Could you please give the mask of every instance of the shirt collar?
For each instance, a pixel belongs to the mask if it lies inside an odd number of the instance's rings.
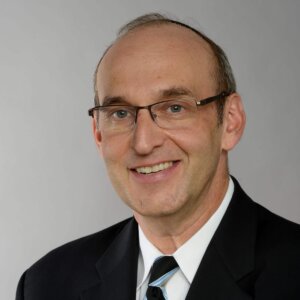
[[[138,288],[141,286],[146,279],[155,260],[159,257],[165,255],[157,249],[146,237],[143,232],[140,226],[138,226],[139,234],[139,238],[140,250],[141,254],[139,257],[139,265],[142,269],[143,266],[143,272],[141,275],[142,280],[138,283]]]
[[[173,255],[184,275],[190,284],[192,281],[200,264],[206,250],[215,232],[223,217],[232,197],[234,189],[233,179],[229,178],[229,184],[225,195],[219,207],[206,223],[186,242],[179,248],[176,251]],[[139,236],[140,250],[141,254],[139,258],[139,265],[143,270],[143,276],[141,281],[139,282],[138,287],[139,288],[147,278],[153,263],[157,258],[164,255],[148,240],[139,225]]]

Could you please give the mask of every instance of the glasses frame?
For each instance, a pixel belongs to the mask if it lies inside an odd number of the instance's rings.
[[[145,106],[137,106],[121,104],[103,105],[98,105],[88,110],[88,115],[92,117],[94,117],[94,111],[96,110],[100,110],[101,108],[112,107],[123,107],[121,106],[127,107],[131,107],[135,109],[135,123],[136,123],[139,110],[143,109],[147,109],[153,121],[155,122],[155,117],[151,109],[153,105],[154,106],[158,104],[166,102],[171,100],[166,100],[158,102]],[[229,96],[233,92],[226,92],[224,91],[220,93],[220,94],[203,99],[199,100],[194,100],[197,107],[203,106],[213,102],[217,100],[220,100],[224,98]]]

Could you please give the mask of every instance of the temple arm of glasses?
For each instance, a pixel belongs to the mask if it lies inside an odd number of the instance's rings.
[[[214,101],[219,100],[228,96],[232,93],[229,92],[223,92],[219,94],[218,95],[207,98],[206,99],[200,100],[196,102],[197,106],[202,106],[210,103]]]

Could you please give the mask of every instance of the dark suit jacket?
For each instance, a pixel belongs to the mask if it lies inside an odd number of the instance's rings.
[[[231,202],[219,226],[210,243],[192,283],[186,299],[213,299],[244,300],[248,299],[271,300],[300,300],[300,226],[275,215],[251,200],[235,181],[235,191]],[[137,264],[139,249],[137,225],[135,220],[131,218],[115,225],[100,232],[67,244],[49,253],[24,273],[19,282],[16,299],[23,300],[134,300],[136,292]]]

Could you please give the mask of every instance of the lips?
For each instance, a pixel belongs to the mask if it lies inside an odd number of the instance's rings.
[[[156,173],[167,169],[173,166],[173,161],[167,161],[169,162],[165,162],[157,164],[150,166],[144,166],[138,167],[134,169],[137,173],[142,174],[147,174]]]

